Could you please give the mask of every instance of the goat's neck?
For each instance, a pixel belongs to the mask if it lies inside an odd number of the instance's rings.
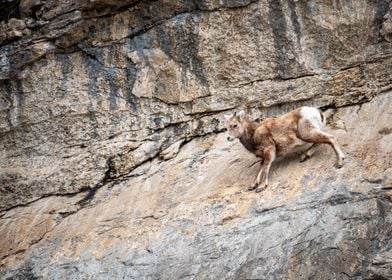
[[[245,148],[251,152],[255,152],[256,150],[256,144],[254,140],[254,135],[256,128],[255,122],[254,124],[253,122],[246,120],[244,120],[243,123],[242,123],[245,130],[245,131],[242,137],[239,138],[240,142],[242,143]]]

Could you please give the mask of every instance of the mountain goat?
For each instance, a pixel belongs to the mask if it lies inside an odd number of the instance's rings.
[[[271,165],[275,158],[286,154],[294,147],[300,144],[313,143],[305,152],[301,158],[301,162],[311,157],[316,147],[320,144],[325,143],[331,145],[335,152],[337,158],[336,167],[343,167],[344,155],[334,136],[326,133],[321,130],[324,125],[324,117],[319,109],[311,107],[302,107],[276,118],[268,118],[260,122],[250,121],[243,110],[238,115],[235,113],[226,117],[226,124],[229,135],[227,139],[231,141],[238,138],[244,147],[249,151],[262,159],[260,170],[254,183],[249,189],[259,191],[268,185],[268,176]]]

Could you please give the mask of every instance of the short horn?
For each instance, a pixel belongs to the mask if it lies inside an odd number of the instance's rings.
[[[238,115],[239,115],[240,120],[241,119],[244,119],[246,116],[246,114],[244,110],[241,110]]]

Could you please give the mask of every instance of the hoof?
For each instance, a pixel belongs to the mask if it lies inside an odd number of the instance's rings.
[[[340,169],[344,164],[344,159],[343,159],[339,162],[335,163],[334,167],[338,169]]]
[[[334,166],[336,169],[339,169],[345,164],[341,163],[335,163]]]
[[[256,188],[255,192],[258,193],[262,192],[267,186],[267,184],[261,184],[260,186]]]
[[[247,190],[249,191],[252,191],[256,189],[257,187],[257,185],[253,185],[249,187],[248,188]]]
[[[310,158],[308,155],[302,155],[300,161],[300,162],[304,162]]]

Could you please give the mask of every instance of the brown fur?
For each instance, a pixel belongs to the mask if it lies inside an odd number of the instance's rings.
[[[277,118],[269,118],[261,122],[250,121],[246,116],[239,116],[235,115],[227,118],[227,126],[230,134],[239,139],[246,149],[262,159],[261,168],[255,182],[249,189],[264,188],[268,183],[268,174],[272,163],[276,157],[284,155],[290,151],[295,146],[307,143],[314,143],[302,156],[302,160],[305,160],[313,154],[315,147],[321,143],[326,143],[332,146],[336,154],[338,160],[336,165],[340,168],[343,164],[344,156],[334,137],[322,131],[314,122],[314,115],[304,116],[301,113],[302,107]],[[324,118],[320,110],[320,122],[324,122]],[[313,108],[306,107],[306,109],[314,110],[310,113],[317,112]]]

